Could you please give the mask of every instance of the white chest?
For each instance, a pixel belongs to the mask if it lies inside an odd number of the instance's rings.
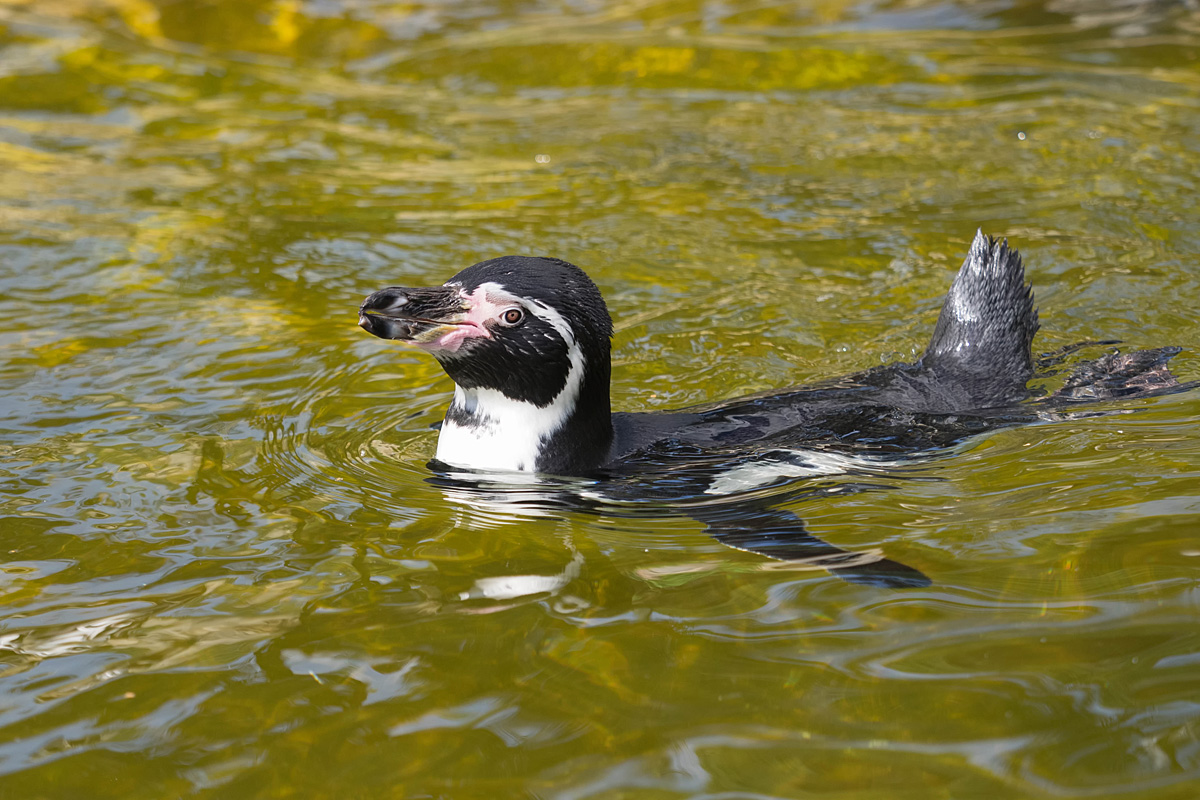
[[[436,456],[440,461],[454,466],[483,470],[522,472],[535,472],[538,456],[545,440],[562,425],[566,418],[566,408],[556,402],[545,408],[508,398],[496,391],[485,389],[466,390],[456,387],[454,402],[440,432]]]

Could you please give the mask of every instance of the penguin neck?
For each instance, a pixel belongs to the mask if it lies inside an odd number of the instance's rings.
[[[570,368],[562,389],[545,405],[510,397],[493,388],[456,384],[454,398],[446,413],[438,441],[437,460],[454,466],[490,471],[533,472],[561,475],[584,475],[597,469],[607,461],[613,439],[609,385],[611,368],[606,352],[592,364],[578,350],[571,353]]]

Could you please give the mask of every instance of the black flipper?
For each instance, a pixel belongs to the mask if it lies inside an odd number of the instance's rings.
[[[893,589],[927,587],[932,581],[920,571],[883,557],[877,551],[851,552],[840,549],[814,536],[807,531],[802,520],[789,511],[772,507],[763,502],[740,502],[709,506],[688,506],[687,514],[707,524],[707,533],[722,544],[782,561],[808,565],[825,570],[850,583]]]
[[[1169,369],[1168,361],[1182,350],[1178,347],[1163,347],[1126,353],[1110,353],[1098,359],[1081,364],[1069,375],[1064,385],[1052,395],[1052,399],[1080,401],[1092,401],[1116,398],[1146,396],[1183,388]]]
[[[1020,253],[978,230],[969,252],[945,299],[930,343],[920,362],[921,366],[949,376],[960,376],[972,385],[972,393],[982,408],[1018,399],[1025,395],[1025,384],[1033,376],[1032,340],[1039,326],[1032,289],[1026,282]]]

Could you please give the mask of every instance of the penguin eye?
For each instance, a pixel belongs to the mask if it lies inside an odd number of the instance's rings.
[[[519,324],[523,321],[525,316],[523,311],[518,308],[510,308],[502,313],[500,319],[503,324],[507,326],[515,326]]]

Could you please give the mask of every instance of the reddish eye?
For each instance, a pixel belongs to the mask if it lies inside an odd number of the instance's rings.
[[[519,309],[515,308],[510,308],[503,313],[501,318],[504,323],[508,325],[514,325],[518,324],[523,320],[524,316],[523,312]]]

